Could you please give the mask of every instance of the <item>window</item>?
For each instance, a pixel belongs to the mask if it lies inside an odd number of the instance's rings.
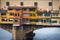
[[[14,15],[17,16],[17,14]]]
[[[52,2],[49,2],[49,6],[52,6]]]
[[[14,9],[8,8],[8,10],[12,10]]]
[[[52,23],[57,23],[57,21],[52,21]]]
[[[16,9],[16,11],[20,11],[20,9]]]
[[[23,22],[28,21],[29,23],[29,19],[25,18],[22,19]]]
[[[24,11],[28,10],[26,9],[28,8],[24,8]]]
[[[42,16],[44,14],[42,13],[38,13],[37,16]]]
[[[20,2],[20,5],[23,6],[23,2]]]
[[[19,16],[20,16],[19,12],[18,15]]]
[[[30,13],[30,16],[35,16],[35,14]]]
[[[43,22],[43,19],[38,20],[41,22]]]
[[[44,19],[44,22],[50,22],[50,19],[46,18],[48,19]]]
[[[6,6],[9,6],[11,4],[8,2],[6,2]]]
[[[29,8],[29,11],[35,11],[37,9],[35,8]]]
[[[44,16],[50,16],[52,14],[48,13],[44,13]]]
[[[36,22],[39,22],[39,19],[36,19]]]
[[[25,13],[23,13],[23,16],[29,16],[29,14]]]
[[[11,12],[10,15],[13,16],[14,16],[14,13]]]
[[[58,16],[60,14],[53,14],[53,16]]]
[[[36,2],[34,2],[34,6],[37,6],[39,4]]]
[[[1,15],[6,15],[6,13],[1,13]]]
[[[7,19],[5,18],[3,18],[2,21],[7,21]]]
[[[36,22],[36,19],[30,19],[30,22]]]
[[[20,20],[15,20],[15,22],[20,22]]]
[[[10,19],[8,20],[13,22],[13,19]]]

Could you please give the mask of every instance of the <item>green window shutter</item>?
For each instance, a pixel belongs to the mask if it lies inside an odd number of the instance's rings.
[[[43,14],[42,13],[38,13],[37,16],[42,16]]]
[[[32,15],[35,16],[35,14]]]
[[[32,16],[32,14],[29,15]]]
[[[50,16],[50,13],[44,13],[44,16]]]
[[[59,23],[60,25],[60,20]]]

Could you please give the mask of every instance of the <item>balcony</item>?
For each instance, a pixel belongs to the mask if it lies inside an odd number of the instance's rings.
[[[4,17],[8,17],[5,15],[1,15],[2,19]]]
[[[0,23],[5,24],[13,24],[13,22],[5,21],[4,21],[0,22]]]
[[[58,18],[57,17],[59,18],[60,16],[60,14],[52,14],[52,17]]]
[[[43,23],[43,25],[51,25],[51,23],[49,22],[45,22],[47,23]]]
[[[31,23],[29,22],[24,22],[21,24],[27,24],[27,25]]]
[[[43,22],[36,22],[36,25],[43,25]]]
[[[13,10],[8,10],[8,12],[16,12]]]
[[[27,10],[23,10],[23,13],[29,13],[29,12],[28,8]]]
[[[34,24],[33,25],[37,23],[35,22],[30,22],[30,24]]]
[[[51,16],[43,16],[43,18],[51,18]]]
[[[23,16],[21,17],[26,18],[30,18],[30,15],[27,13],[23,13]]]

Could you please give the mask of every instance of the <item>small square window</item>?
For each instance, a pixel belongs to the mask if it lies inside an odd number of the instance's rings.
[[[52,6],[52,2],[49,2],[49,6]]]
[[[14,16],[14,13],[10,13],[11,16]]]
[[[20,2],[20,5],[23,6],[23,2]]]
[[[34,6],[37,6],[39,4],[36,2],[34,2]]]
[[[9,6],[11,4],[8,2],[6,2],[6,6]]]

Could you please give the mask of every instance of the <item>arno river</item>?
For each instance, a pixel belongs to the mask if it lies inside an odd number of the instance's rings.
[[[60,40],[60,28],[54,28],[50,27],[52,28],[44,28],[38,29],[34,31],[35,35],[33,39],[34,40]],[[12,34],[0,28],[0,40],[12,40]]]

